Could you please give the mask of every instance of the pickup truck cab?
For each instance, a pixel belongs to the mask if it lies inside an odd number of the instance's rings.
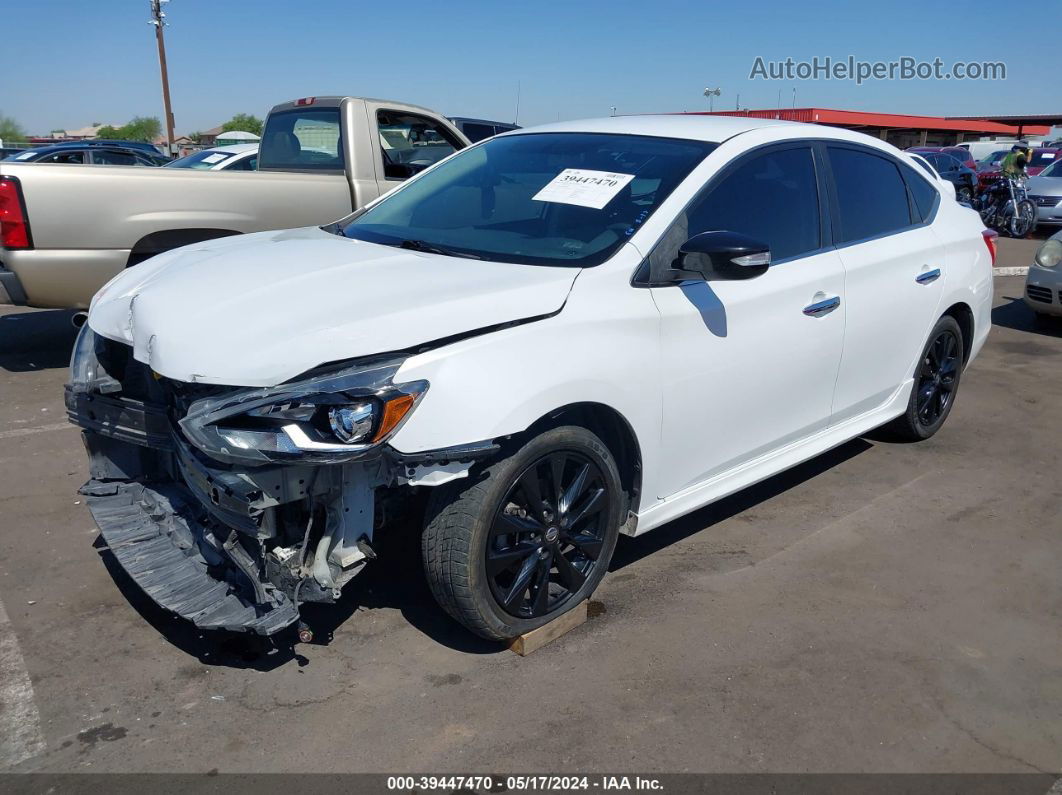
[[[97,290],[121,270],[176,247],[242,233],[326,224],[351,213],[437,161],[468,145],[468,140],[444,116],[417,106],[384,100],[335,96],[304,98],[275,106],[265,120],[257,172],[204,173],[196,170],[0,162],[0,301],[40,307],[85,308]]]

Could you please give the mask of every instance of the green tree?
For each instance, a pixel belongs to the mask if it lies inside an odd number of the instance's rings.
[[[141,141],[151,142],[161,135],[161,123],[157,117],[134,117],[131,121],[120,127],[116,128],[110,125],[105,125],[99,128],[96,135],[100,139],[111,139]]]
[[[157,117],[134,117],[131,121],[119,129],[120,138],[128,140],[143,141],[151,142],[160,136],[162,129],[160,121]]]
[[[14,118],[0,114],[0,139],[7,141],[15,141],[22,142],[26,140],[26,135],[25,131]]]
[[[248,132],[257,135],[261,135],[263,127],[263,121],[254,116],[242,113],[234,115],[232,119],[222,125],[222,131],[239,131]]]

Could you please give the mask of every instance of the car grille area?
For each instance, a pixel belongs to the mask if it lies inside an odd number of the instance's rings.
[[[1028,198],[1038,206],[1043,207],[1054,207],[1062,201],[1062,197],[1056,196],[1030,195]]]
[[[1030,300],[1048,304],[1052,304],[1052,291],[1048,288],[1030,284],[1026,286],[1026,294]]]

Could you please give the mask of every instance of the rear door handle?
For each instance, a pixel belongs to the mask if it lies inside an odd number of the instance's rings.
[[[939,268],[935,268],[921,273],[916,278],[916,282],[923,284],[928,284],[936,280],[941,276],[941,272]]]
[[[808,305],[803,310],[803,315],[814,317],[820,317],[829,313],[839,307],[841,300],[839,296],[835,296]]]

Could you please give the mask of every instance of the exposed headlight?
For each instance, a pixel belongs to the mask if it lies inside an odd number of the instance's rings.
[[[69,387],[74,394],[92,392],[108,393],[120,391],[121,387],[120,383],[110,376],[101,365],[99,358],[102,338],[95,334],[86,322],[80,328],[71,354]]]
[[[1062,260],[1062,241],[1052,238],[1044,242],[1038,250],[1035,256],[1035,260],[1038,265],[1045,268],[1055,268]]]
[[[180,424],[187,438],[208,455],[223,461],[253,463],[310,461],[340,463],[358,458],[387,441],[411,413],[428,386],[425,381],[395,384],[393,378],[401,363],[390,362],[386,364],[352,368],[290,384],[265,389],[243,390],[220,397],[206,398],[193,402]]]

